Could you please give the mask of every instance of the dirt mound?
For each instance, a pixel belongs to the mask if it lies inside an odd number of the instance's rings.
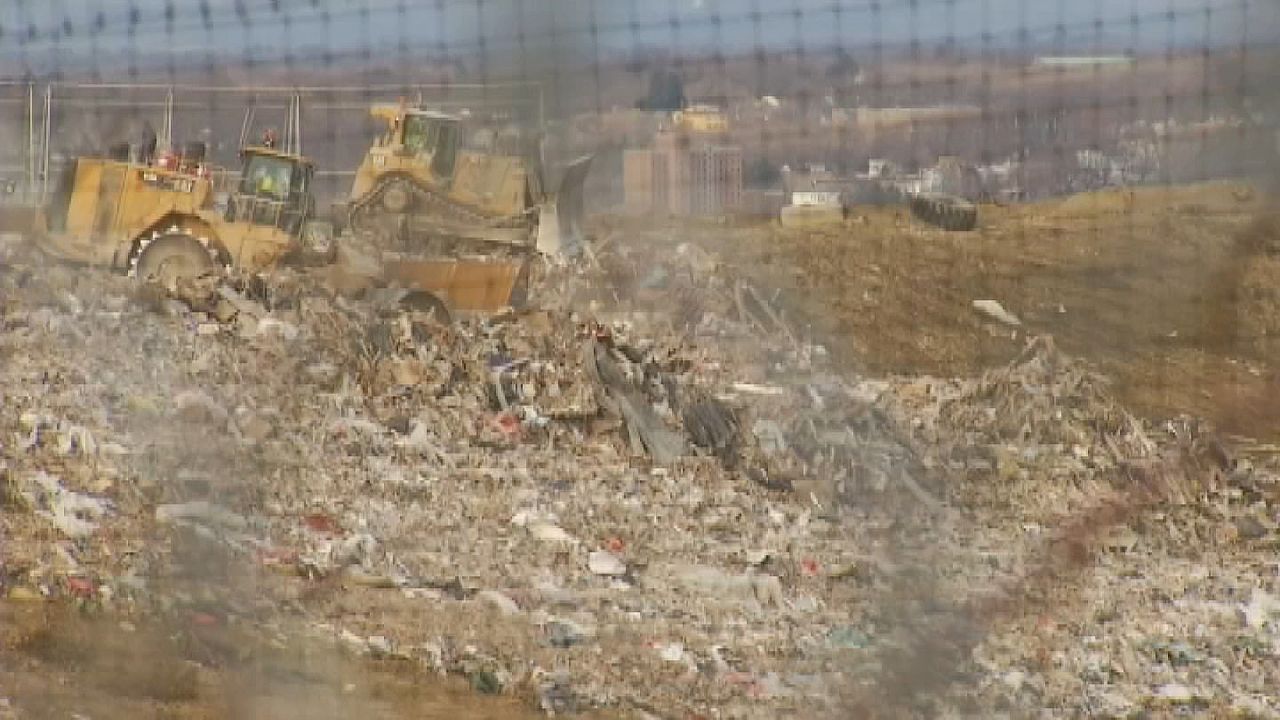
[[[1247,262],[1241,282],[1237,312],[1240,324],[1240,334],[1244,337],[1256,340],[1271,338],[1280,338],[1280,254],[1255,256]]]
[[[1280,212],[1270,212],[1259,216],[1236,235],[1236,251],[1243,255],[1250,256],[1262,254],[1271,255],[1280,255]]]
[[[819,231],[769,227],[721,232],[721,254],[733,268],[769,290],[811,336],[829,341],[834,356],[865,372],[920,373],[943,377],[978,374],[1009,362],[1031,335],[1052,335],[1060,349],[1084,360],[1113,380],[1112,392],[1139,416],[1156,419],[1188,413],[1231,425],[1235,409],[1222,398],[1261,393],[1273,368],[1271,289],[1269,263],[1261,262],[1247,283],[1243,279],[1240,245],[1274,246],[1275,219],[1258,219],[1267,198],[1244,184],[1223,182],[1181,187],[1141,188],[1085,194],[1059,201],[984,208],[980,229],[960,236],[911,222],[905,208],[853,208],[854,221]],[[994,300],[1022,321],[1020,328],[994,322],[974,310],[974,300]],[[1270,421],[1247,431],[1257,437],[1280,436],[1280,425]],[[1236,309],[1241,287],[1256,294],[1255,308]],[[1249,334],[1266,342],[1243,343],[1236,339]]]
[[[1118,189],[1074,195],[1049,207],[1046,215],[1050,217],[1068,218],[1073,217],[1094,217],[1104,214],[1112,214],[1132,212],[1135,202],[1135,191]]]
[[[1090,220],[1103,217],[1139,213],[1167,213],[1172,211],[1180,213],[1208,215],[1240,212],[1255,209],[1260,198],[1259,194],[1250,186],[1233,182],[1216,182],[1187,186],[1163,186],[1136,188],[1118,188],[1076,194],[1059,201],[1050,201],[1026,206],[1027,212],[1053,219],[1065,219]]]

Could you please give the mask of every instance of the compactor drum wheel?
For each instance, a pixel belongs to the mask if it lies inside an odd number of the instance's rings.
[[[156,281],[167,287],[174,287],[181,280],[188,280],[220,271],[220,266],[213,250],[209,248],[207,239],[197,237],[184,230],[173,228],[168,231],[153,233],[152,237],[142,243],[133,258],[129,275],[138,279]]]

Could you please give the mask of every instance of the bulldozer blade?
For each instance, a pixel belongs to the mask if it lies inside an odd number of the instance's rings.
[[[546,198],[540,205],[537,244],[538,251],[544,254],[573,256],[580,252],[583,241],[584,187],[593,156],[584,156],[572,162],[566,167],[557,191]]]
[[[385,278],[399,286],[411,289],[427,291],[443,299],[451,310],[466,312],[494,313],[508,307],[520,308],[526,302],[529,263],[527,257],[519,260],[419,260],[407,259],[388,262],[384,265]]]

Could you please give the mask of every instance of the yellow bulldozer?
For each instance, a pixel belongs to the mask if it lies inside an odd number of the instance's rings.
[[[371,115],[386,124],[386,132],[374,142],[359,167],[343,214],[352,233],[373,238],[381,246],[407,250],[430,257],[453,257],[471,254],[495,256],[525,254],[534,250],[551,255],[577,252],[582,241],[583,187],[592,157],[579,158],[565,168],[556,191],[548,191],[541,154],[526,135],[510,130],[500,133],[487,128],[469,129],[461,117],[399,103],[372,105]]]
[[[36,215],[32,234],[39,248],[61,260],[119,269],[142,279],[155,279],[171,286],[177,279],[235,268],[251,272],[266,270],[301,249],[304,233],[311,242],[331,240],[332,226],[314,220],[315,204],[309,191],[314,169],[307,159],[260,147],[244,148],[239,181],[220,204],[213,171],[205,165],[203,145],[191,144],[182,155],[164,155],[155,163],[132,162],[126,151],[103,158],[83,157],[71,160],[62,173],[45,209]]]

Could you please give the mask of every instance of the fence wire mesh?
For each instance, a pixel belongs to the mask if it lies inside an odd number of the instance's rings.
[[[257,124],[287,124],[282,114],[297,100],[306,115],[300,129],[324,174],[324,195],[337,197],[376,128],[360,107],[405,97],[441,110],[499,114],[526,125],[559,124],[566,150],[600,153],[594,195],[609,208],[622,206],[623,150],[646,145],[668,111],[687,105],[713,105],[730,120],[725,143],[742,149],[747,186],[768,186],[782,166],[828,166],[846,177],[867,172],[870,159],[909,175],[932,167],[944,156],[983,171],[988,193],[1032,199],[1102,185],[1181,181],[1263,172],[1275,144],[1264,91],[1273,75],[1274,7],[1245,0],[1183,0],[1084,5],[1053,0],[917,0],[886,2],[767,0],[750,4],[701,2],[666,7],[630,2],[563,2],[537,8],[516,0],[495,2],[369,2],[104,3],[78,8],[17,2],[4,17],[5,56],[11,66],[54,82],[48,146],[37,143],[36,154],[60,156],[95,150],[127,134],[143,112],[171,122],[178,139],[209,141],[219,162],[230,163],[245,111],[258,108]],[[5,133],[24,133],[26,120],[7,117]]]

